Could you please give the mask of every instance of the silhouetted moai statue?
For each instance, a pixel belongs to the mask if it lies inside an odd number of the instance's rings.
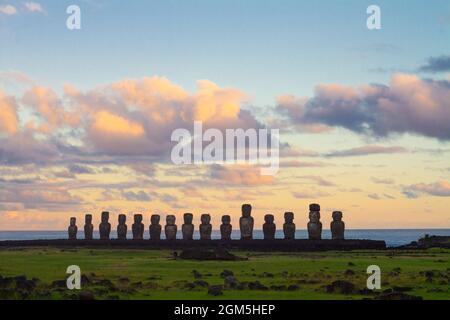
[[[193,240],[194,226],[192,223],[193,219],[193,214],[189,213],[185,213],[184,216],[184,223],[182,226],[182,232],[183,240]]]
[[[320,221],[320,205],[316,204],[312,204],[308,207],[310,208],[309,219],[310,220],[307,225],[309,237],[309,239],[317,240],[321,239],[322,228],[322,224]]]
[[[200,240],[211,240],[212,226],[210,223],[211,217],[209,214],[202,214],[201,217],[201,224],[199,228],[200,232]]]
[[[231,240],[232,225],[231,224],[231,217],[228,215],[223,215],[222,218],[222,224],[220,227],[221,235],[221,239],[224,240]]]
[[[70,240],[76,240],[77,238],[77,233],[78,229],[76,225],[76,219],[75,217],[71,217],[70,220],[70,224],[68,228],[69,241]]]
[[[342,220],[342,216],[343,218],[342,212],[338,211],[333,211],[332,216],[333,220],[330,225],[332,235],[332,239],[339,240],[344,240],[345,224]]]
[[[144,229],[144,225],[142,222],[143,218],[142,214],[135,214],[134,217],[134,222],[132,226],[133,240],[143,240]]]
[[[246,204],[242,205],[242,216],[239,221],[240,227],[241,236],[241,240],[250,240],[253,238],[253,234],[254,220],[252,216],[251,218],[251,214],[252,208],[250,204]]]
[[[151,218],[151,224],[149,228],[150,238],[152,240],[160,240],[161,236],[161,232],[162,228],[160,224],[159,225],[160,220],[160,216],[158,215],[152,215]]]
[[[92,215],[90,214],[86,214],[85,217],[84,234],[85,236],[83,237],[87,240],[92,240],[93,238],[93,230],[94,228],[92,222]]]
[[[294,223],[293,224],[294,218],[294,213],[290,212],[285,212],[284,216],[285,222],[283,226],[284,238],[288,240],[290,240],[295,239],[295,235],[296,227]]]
[[[118,218],[118,223],[119,223],[117,227],[117,235],[119,240],[126,240],[127,236],[127,230],[126,219],[126,215],[122,214],[120,214]]]
[[[166,218],[165,235],[167,240],[175,240],[176,238],[177,231],[177,227],[175,223],[176,219],[177,218],[173,215],[168,215]]]
[[[276,226],[274,223],[274,217],[272,214],[268,214],[264,216],[265,223],[263,224],[263,228],[264,240],[274,240],[275,238]]]
[[[107,221],[109,221],[109,212],[105,212],[107,211],[101,213],[101,222],[99,226],[100,238],[102,240],[109,240],[110,238],[111,224]]]

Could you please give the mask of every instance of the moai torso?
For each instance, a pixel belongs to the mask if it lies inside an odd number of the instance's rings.
[[[87,214],[85,215],[85,219],[84,232],[85,236],[84,236],[86,240],[92,240],[93,238],[93,230],[94,228],[92,222],[92,216],[91,214]]]
[[[202,214],[201,217],[201,224],[199,228],[200,232],[200,239],[203,240],[211,240],[212,226],[210,223],[211,218],[209,214]]]
[[[275,238],[276,226],[274,223],[274,216],[270,214],[266,215],[265,216],[265,222],[263,225],[264,240],[274,240]]]
[[[176,238],[177,230],[177,226],[175,225],[176,217],[173,215],[168,215],[166,218],[165,235],[167,240],[175,240]]]
[[[119,214],[118,220],[117,235],[119,240],[125,240],[127,237],[127,230],[126,219],[126,215],[122,214],[120,216]]]
[[[101,222],[99,226],[100,238],[102,240],[109,240],[110,238],[111,224],[107,221],[109,221],[109,212],[102,212],[101,218]]]
[[[342,212],[338,211],[334,211],[332,215],[333,220],[330,225],[332,235],[332,239],[338,240],[342,240],[344,239],[345,225],[343,221],[342,220]]]
[[[151,218],[151,224],[149,228],[150,238],[152,240],[160,240],[161,236],[161,232],[162,228],[160,224],[159,225],[160,220],[160,216],[158,215],[152,215]]]
[[[232,225],[231,224],[231,217],[228,215],[223,215],[222,218],[222,225],[220,226],[221,238],[223,240],[231,240]]]
[[[134,215],[134,222],[132,226],[133,241],[134,240],[143,240],[144,230],[144,225],[142,222],[143,218],[142,214],[138,214]]]
[[[286,212],[284,215],[285,222],[283,226],[283,230],[285,239],[290,240],[295,239],[295,231],[296,227],[294,223],[293,224],[294,218],[294,214],[291,212]]]
[[[76,240],[77,238],[77,233],[78,229],[76,225],[76,218],[72,217],[71,219],[70,217],[70,224],[68,228],[69,241],[70,240]]]
[[[251,212],[252,208],[250,204],[244,204],[242,207],[242,216],[239,221],[240,226],[241,238],[243,240],[250,240],[253,238],[253,234],[254,220],[252,216],[251,218]]]
[[[182,226],[182,232],[183,240],[193,240],[194,226],[192,223],[193,219],[193,215],[191,213],[188,213],[184,214],[184,223]]]
[[[322,224],[320,221],[320,206],[317,204],[311,204],[310,207],[309,219],[310,219],[307,226],[308,228],[309,239],[316,240],[320,240],[321,238],[322,228]]]

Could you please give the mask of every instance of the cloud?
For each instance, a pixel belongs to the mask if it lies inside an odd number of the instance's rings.
[[[219,183],[222,183],[230,185],[249,186],[272,184],[274,181],[274,176],[265,176],[260,174],[260,168],[248,165],[236,165],[228,166],[214,165],[210,165],[210,176]]]
[[[417,198],[421,194],[426,194],[439,197],[450,197],[450,182],[446,181],[438,181],[438,182],[426,184],[427,183],[421,183],[408,186],[404,188],[403,194],[409,198]]]
[[[308,190],[304,190],[306,191],[295,191],[290,193],[296,198],[299,199],[316,199],[330,196],[330,194],[325,192]]]
[[[14,6],[10,5],[4,5],[0,6],[0,13],[2,14],[9,15],[9,16],[18,14],[18,10]]]
[[[70,173],[75,174],[93,174],[96,172],[91,168],[86,166],[75,164],[73,164],[68,167]]]
[[[17,111],[18,107],[14,98],[8,97],[0,90],[0,134],[5,133],[9,135],[12,135],[18,132],[19,126],[19,121]]]
[[[395,183],[395,181],[394,179],[386,178],[383,179],[383,178],[372,177],[372,181],[375,183],[380,184],[384,184],[391,185]]]
[[[437,57],[432,57],[428,58],[427,63],[419,67],[418,70],[421,72],[437,73],[450,71],[450,56],[444,55]]]
[[[372,84],[357,88],[336,84],[321,84],[316,87],[315,94],[312,98],[299,98],[292,96],[282,96],[277,99],[277,110],[292,125],[298,127],[309,126],[342,127],[359,134],[374,135],[378,137],[383,137],[395,134],[410,133],[445,140],[450,139],[450,81],[442,80],[421,79],[414,75],[402,74],[394,74],[389,85]]]
[[[305,176],[300,176],[296,178],[309,180],[311,181],[315,184],[319,186],[329,187],[336,186],[334,183],[327,180],[319,176],[309,175]]]
[[[124,191],[122,192],[122,196],[128,201],[151,201],[152,199],[150,195],[145,192],[141,190],[141,191],[136,192],[132,191]]]
[[[45,12],[41,4],[40,4],[36,2],[25,2],[24,5],[27,11],[35,13],[43,13]]]
[[[366,146],[358,147],[345,150],[335,151],[324,154],[324,156],[329,157],[343,157],[358,156],[362,156],[378,154],[389,154],[404,153],[408,151],[405,148],[397,146],[393,147],[388,147],[372,145],[368,145]]]

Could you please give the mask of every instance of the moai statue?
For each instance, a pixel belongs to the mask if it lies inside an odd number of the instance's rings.
[[[251,214],[252,208],[250,204],[246,204],[242,205],[242,216],[239,221],[240,227],[241,236],[241,240],[250,240],[253,238],[253,234],[254,220],[252,216],[251,218]]]
[[[275,238],[276,226],[274,223],[274,217],[272,214],[268,214],[264,216],[265,223],[263,224],[263,228],[264,240],[274,240]]]
[[[99,226],[100,238],[102,240],[109,240],[110,238],[111,224],[107,221],[109,221],[109,212],[105,212],[107,211],[101,213],[101,222]]]
[[[118,218],[118,223],[119,223],[117,227],[117,235],[119,240],[126,240],[127,236],[127,230],[126,219],[126,215],[122,214],[120,214]]]
[[[94,228],[92,222],[92,215],[90,214],[86,214],[85,217],[84,233],[86,241],[87,240],[92,240],[93,238],[93,230]]]
[[[201,224],[199,228],[200,232],[200,240],[211,240],[212,226],[210,223],[211,217],[209,214],[202,214],[201,217]]]
[[[286,240],[290,240],[295,239],[295,233],[296,227],[294,223],[293,224],[294,218],[294,214],[291,212],[285,212],[284,216],[285,222],[283,226],[284,237]]]
[[[330,225],[332,235],[332,239],[339,240],[343,240],[344,238],[345,224],[342,220],[343,215],[342,212],[338,211],[333,211],[332,216],[333,220]]]
[[[222,225],[220,226],[221,238],[223,240],[231,240],[232,225],[231,224],[231,217],[228,215],[223,215],[222,218]]]
[[[144,225],[142,222],[143,218],[142,214],[135,214],[134,217],[134,222],[132,226],[133,241],[134,240],[143,240],[144,230]]]
[[[165,235],[167,240],[175,240],[176,238],[177,231],[177,227],[175,223],[176,219],[177,218],[173,215],[168,215],[166,218]]]
[[[70,240],[76,240],[77,238],[77,233],[78,229],[76,225],[76,219],[75,217],[71,217],[70,220],[70,224],[68,228],[69,241]]]
[[[158,215],[152,215],[151,218],[151,224],[149,228],[150,238],[152,240],[160,240],[161,236],[161,232],[162,228],[160,224],[159,225],[160,220],[160,216]]]
[[[320,205],[316,204],[312,204],[308,207],[310,208],[309,219],[310,220],[307,225],[309,237],[309,239],[316,240],[320,240],[321,238],[322,228],[322,224],[320,221]]]
[[[182,232],[183,240],[193,240],[194,226],[192,223],[193,219],[193,214],[189,213],[185,213],[184,216],[184,223],[182,226]]]

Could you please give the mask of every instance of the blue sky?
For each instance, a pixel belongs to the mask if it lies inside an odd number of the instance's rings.
[[[376,82],[385,82],[391,74],[373,71],[380,68],[412,71],[428,57],[448,52],[450,45],[450,3],[446,1],[378,1],[205,1],[129,1],[111,1],[41,1],[46,14],[21,14],[14,16],[0,16],[2,50],[0,57],[0,70],[21,70],[31,77],[56,88],[69,82],[83,89],[126,77],[137,78],[150,75],[163,75],[187,89],[194,89],[196,79],[208,79],[226,87],[237,87],[247,92],[258,105],[272,104],[276,95],[289,92],[298,95],[310,95],[316,83],[333,82],[354,85]],[[78,4],[82,11],[82,31],[70,31],[65,28],[65,8],[70,4]],[[382,31],[369,31],[366,27],[366,7],[373,3],[380,5],[382,12]],[[2,1],[20,7],[21,1]]]

